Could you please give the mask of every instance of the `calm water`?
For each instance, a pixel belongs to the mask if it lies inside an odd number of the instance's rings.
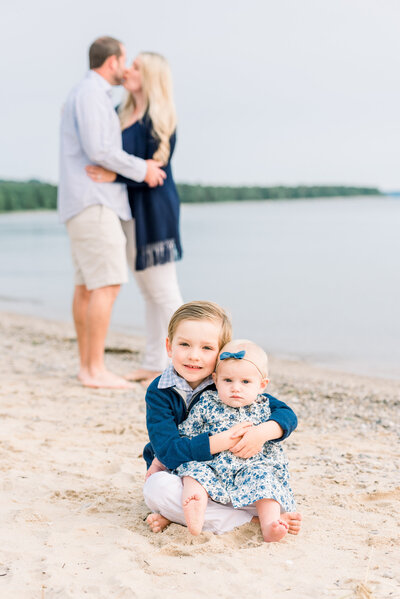
[[[184,205],[182,211],[182,229],[185,254],[178,271],[184,299],[211,299],[228,308],[232,315],[236,336],[251,337],[275,355],[301,358],[308,361],[357,372],[400,378],[400,200],[389,198],[347,199]],[[70,306],[73,287],[68,239],[54,212],[0,214],[0,309],[62,320],[70,320]],[[143,302],[133,282],[123,288],[114,309],[113,327],[143,334]]]

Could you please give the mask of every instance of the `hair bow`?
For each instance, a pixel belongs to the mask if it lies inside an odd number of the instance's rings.
[[[229,352],[222,352],[219,358],[220,360],[231,359],[239,359],[239,360],[244,358],[246,352],[243,350],[235,353]]]

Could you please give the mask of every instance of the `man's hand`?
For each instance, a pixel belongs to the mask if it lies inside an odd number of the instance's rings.
[[[150,159],[146,160],[147,168],[146,175],[144,181],[151,187],[155,187],[163,184],[164,180],[166,177],[166,173],[160,168],[164,163]]]
[[[153,474],[157,472],[166,470],[167,468],[155,457],[151,465],[147,471],[145,478],[146,481],[152,474]]]
[[[230,448],[230,451],[236,456],[242,458],[247,458],[252,457],[261,451],[265,442],[265,433],[262,427],[258,426],[254,426],[247,429],[247,430],[235,445]]]

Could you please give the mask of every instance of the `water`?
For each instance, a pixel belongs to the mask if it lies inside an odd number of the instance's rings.
[[[178,274],[185,300],[210,299],[226,307],[232,315],[235,335],[254,339],[275,355],[300,358],[315,363],[359,373],[400,378],[400,276],[399,272],[400,240],[400,200],[391,198],[357,198],[186,205],[182,206],[182,230],[185,255],[178,267]],[[63,320],[71,320],[70,307],[73,285],[68,239],[63,226],[58,224],[56,214],[51,212],[0,214],[0,310],[16,312]],[[116,303],[112,321],[112,327],[143,335],[143,302],[133,282],[124,287]]]

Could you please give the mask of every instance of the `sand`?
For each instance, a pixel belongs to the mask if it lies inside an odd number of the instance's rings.
[[[298,537],[288,535],[280,544],[264,544],[257,526],[251,523],[219,537],[207,532],[194,539],[183,526],[172,525],[161,534],[151,533],[144,522],[148,512],[141,493],[145,468],[141,453],[146,440],[144,392],[138,384],[133,391],[90,390],[81,387],[75,378],[77,367],[77,346],[71,325],[0,313],[1,389],[1,511],[0,598],[10,599],[94,598],[98,599],[246,598],[302,599],[306,598],[357,599],[400,597],[399,560],[400,551],[399,382],[372,379],[318,369],[301,362],[285,362],[272,359],[269,392],[290,405],[299,416],[299,428],[284,444],[290,463],[293,490],[304,518],[303,529]],[[108,340],[107,364],[121,375],[138,364],[143,340],[111,333]]]

